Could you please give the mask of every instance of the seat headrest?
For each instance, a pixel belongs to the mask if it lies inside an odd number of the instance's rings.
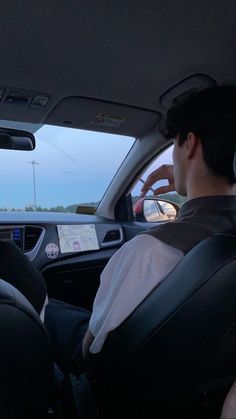
[[[43,278],[40,273],[18,247],[10,240],[0,240],[0,278],[12,285],[22,293],[25,297],[34,307],[39,315],[41,311],[47,294],[46,291],[46,286]]]
[[[14,306],[21,310],[22,310],[26,313],[38,323],[41,328],[42,324],[38,315],[38,314],[35,309],[22,293],[12,285],[4,280],[0,279],[0,304],[6,304]]]

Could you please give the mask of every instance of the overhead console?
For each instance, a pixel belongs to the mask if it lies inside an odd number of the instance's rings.
[[[42,124],[46,116],[55,105],[56,103],[55,99],[49,94],[44,92],[34,91],[13,87],[0,85],[0,104],[1,120],[21,121],[21,123],[30,121],[32,124],[32,132],[35,132],[33,124]]]
[[[28,91],[6,87],[0,87],[0,100],[1,100],[3,104],[14,105],[26,106],[30,108],[42,108],[48,105],[49,99],[50,99],[49,95],[40,93],[36,93],[31,91]]]

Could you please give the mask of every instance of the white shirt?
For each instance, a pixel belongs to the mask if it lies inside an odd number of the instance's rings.
[[[134,310],[139,305],[155,286],[161,282],[181,259],[184,255],[181,251],[166,244],[148,234],[142,234],[127,242],[115,253],[106,266],[101,276],[100,286],[94,301],[93,310],[89,325],[89,329],[95,338],[90,348],[90,352],[95,353],[100,351],[109,332],[118,327]]]

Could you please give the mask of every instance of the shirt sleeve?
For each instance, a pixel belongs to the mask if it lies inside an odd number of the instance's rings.
[[[106,338],[108,333],[120,325],[148,294],[155,286],[161,282],[179,261],[184,256],[181,251],[166,244],[148,234],[143,234],[138,236],[126,243],[115,253],[106,266],[101,276],[100,286],[94,301],[93,310],[89,325],[90,330],[95,338],[90,348],[91,353],[96,353],[100,351]]]

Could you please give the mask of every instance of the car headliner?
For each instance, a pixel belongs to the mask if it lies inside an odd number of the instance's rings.
[[[219,83],[232,83],[236,81],[236,2],[231,0],[122,0],[42,0],[34,3],[30,0],[14,1],[6,0],[1,3],[0,28],[1,52],[0,85],[40,92],[50,95],[53,99],[50,103],[50,107],[40,112],[34,111],[31,116],[18,107],[1,106],[2,118],[16,119],[20,114],[20,119],[35,122],[42,122],[60,99],[70,96],[76,96],[100,99],[151,110],[163,111],[159,100],[161,95],[177,82],[194,73],[208,74]]]

